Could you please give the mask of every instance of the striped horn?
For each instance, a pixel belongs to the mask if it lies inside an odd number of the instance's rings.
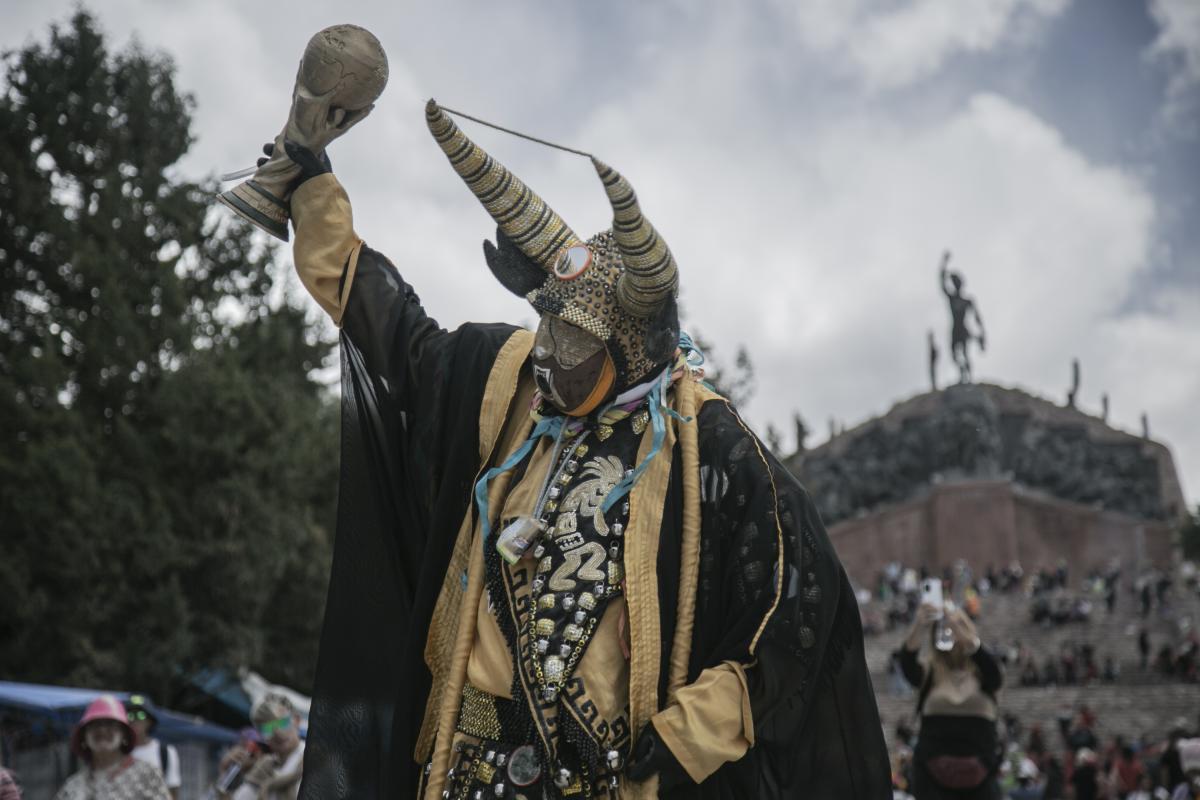
[[[551,271],[559,255],[567,248],[584,244],[557,214],[533,191],[505,167],[472,142],[431,98],[426,105],[426,118],[429,129],[455,170],[504,232],[523,253],[545,270]]]
[[[678,281],[677,265],[665,242],[641,212],[635,192],[627,180],[609,166],[593,158],[593,164],[604,185],[614,213],[613,231],[625,268],[617,286],[617,297],[626,311],[635,316],[651,317],[675,291]]]

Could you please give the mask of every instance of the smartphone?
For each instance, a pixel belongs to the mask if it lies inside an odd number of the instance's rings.
[[[944,604],[942,588],[942,582],[936,578],[927,578],[921,582],[921,603],[930,605],[938,609],[938,619],[941,619],[943,612]]]

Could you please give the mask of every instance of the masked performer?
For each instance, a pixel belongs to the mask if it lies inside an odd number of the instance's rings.
[[[456,171],[498,224],[497,243],[484,242],[485,263],[503,287],[527,299],[541,316],[536,333],[501,324],[467,324],[450,333],[433,321],[396,267],[361,241],[352,224],[350,203],[323,155],[287,145],[304,176],[291,199],[296,267],[305,286],[341,329],[344,421],[337,540],[315,688],[303,797],[541,798],[890,798],[888,763],[869,677],[855,597],[809,497],[724,400],[699,381],[689,362],[690,340],[680,334],[676,298],[680,270],[625,178],[598,160],[592,162],[613,210],[613,227],[584,241],[532,190],[468,138],[432,100],[426,124]]]

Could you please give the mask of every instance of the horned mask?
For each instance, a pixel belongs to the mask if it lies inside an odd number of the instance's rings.
[[[538,347],[549,348],[569,337],[554,336],[553,320],[562,320],[597,337],[607,353],[611,375],[609,396],[644,381],[672,357],[679,339],[677,304],[678,270],[670,249],[642,213],[635,193],[628,181],[604,162],[591,158],[613,210],[613,227],[584,241],[539,196],[510,171],[471,141],[432,99],[425,108],[428,127],[452,165],[497,224],[497,246],[484,242],[485,257],[492,272],[505,288],[527,299],[543,318],[534,354],[537,375]],[[582,364],[593,355],[585,345],[569,345],[568,367],[572,361]],[[552,398],[562,410],[575,413],[584,407],[571,407],[574,399]],[[605,367],[601,363],[592,369],[600,376]]]

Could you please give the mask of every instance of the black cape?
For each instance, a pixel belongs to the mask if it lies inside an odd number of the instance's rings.
[[[432,678],[423,660],[428,626],[456,537],[479,473],[479,411],[490,369],[515,326],[468,324],[448,333],[426,315],[413,290],[384,256],[363,247],[343,315],[341,472],[334,556],[314,688],[301,799],[414,797],[420,766],[412,756]],[[796,481],[745,428],[727,402],[709,400],[692,423],[699,426],[702,497],[701,560],[689,677],[728,658],[755,665],[747,671],[757,744],[738,762],[727,764],[704,782],[661,794],[680,798],[790,798],[851,800],[891,798],[889,763],[864,654],[862,632],[855,597],[811,501]],[[659,699],[666,697],[667,651],[673,636],[679,578],[682,486],[677,446],[664,511],[658,565],[664,667]],[[768,618],[753,656],[748,650]],[[783,593],[774,591],[781,562]]]

